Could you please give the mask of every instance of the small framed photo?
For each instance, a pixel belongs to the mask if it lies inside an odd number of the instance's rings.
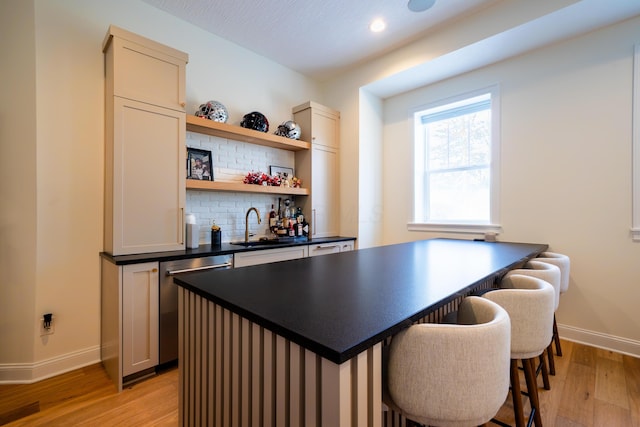
[[[273,176],[277,176],[281,178],[283,180],[290,180],[294,176],[293,172],[294,172],[293,168],[284,167],[278,166],[270,166],[270,175]]]
[[[187,147],[187,179],[204,180],[213,181],[212,156],[211,151]]]

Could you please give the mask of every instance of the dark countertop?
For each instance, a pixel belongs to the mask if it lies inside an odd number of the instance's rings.
[[[321,244],[334,242],[355,240],[355,237],[347,237],[337,236],[335,237],[314,238],[310,241],[305,238],[299,238],[292,242],[277,243],[247,247],[240,245],[227,243],[223,243],[218,247],[213,247],[209,244],[202,244],[196,249],[187,249],[180,251],[176,251],[114,256],[103,252],[100,255],[117,265],[122,265],[156,261],[160,262],[220,255],[227,255],[242,252],[281,248],[305,245]]]
[[[490,277],[520,265],[527,259],[547,249],[547,245],[460,240],[434,239],[358,250],[354,251],[222,271],[193,273],[174,279],[177,284],[258,324],[336,363],[341,363],[379,342]]]

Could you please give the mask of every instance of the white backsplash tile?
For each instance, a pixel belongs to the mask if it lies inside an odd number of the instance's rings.
[[[221,228],[223,242],[244,240],[246,211],[251,207],[256,207],[260,212],[262,222],[258,225],[255,213],[251,213],[249,219],[249,231],[257,236],[268,236],[268,216],[272,204],[277,208],[278,196],[263,194],[188,190],[186,200],[186,213],[193,213],[200,228],[200,244],[210,243],[210,227],[214,220]],[[291,151],[267,147],[191,132],[187,132],[186,147],[211,150],[214,181],[241,181],[248,172],[257,171],[268,173],[270,165],[294,168],[295,154]],[[283,201],[287,197],[294,200],[293,196],[281,196]]]

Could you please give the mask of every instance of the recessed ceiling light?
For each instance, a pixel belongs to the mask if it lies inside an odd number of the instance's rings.
[[[386,29],[386,23],[383,19],[379,18],[372,21],[369,26],[370,31],[375,32],[380,32]]]

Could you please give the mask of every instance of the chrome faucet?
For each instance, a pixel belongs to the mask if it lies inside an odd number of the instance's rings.
[[[250,207],[246,213],[245,222],[245,242],[249,242],[249,230],[248,221],[249,215],[251,211],[255,211],[257,216],[258,224],[262,223],[261,222],[260,214],[257,208],[253,207]]]

